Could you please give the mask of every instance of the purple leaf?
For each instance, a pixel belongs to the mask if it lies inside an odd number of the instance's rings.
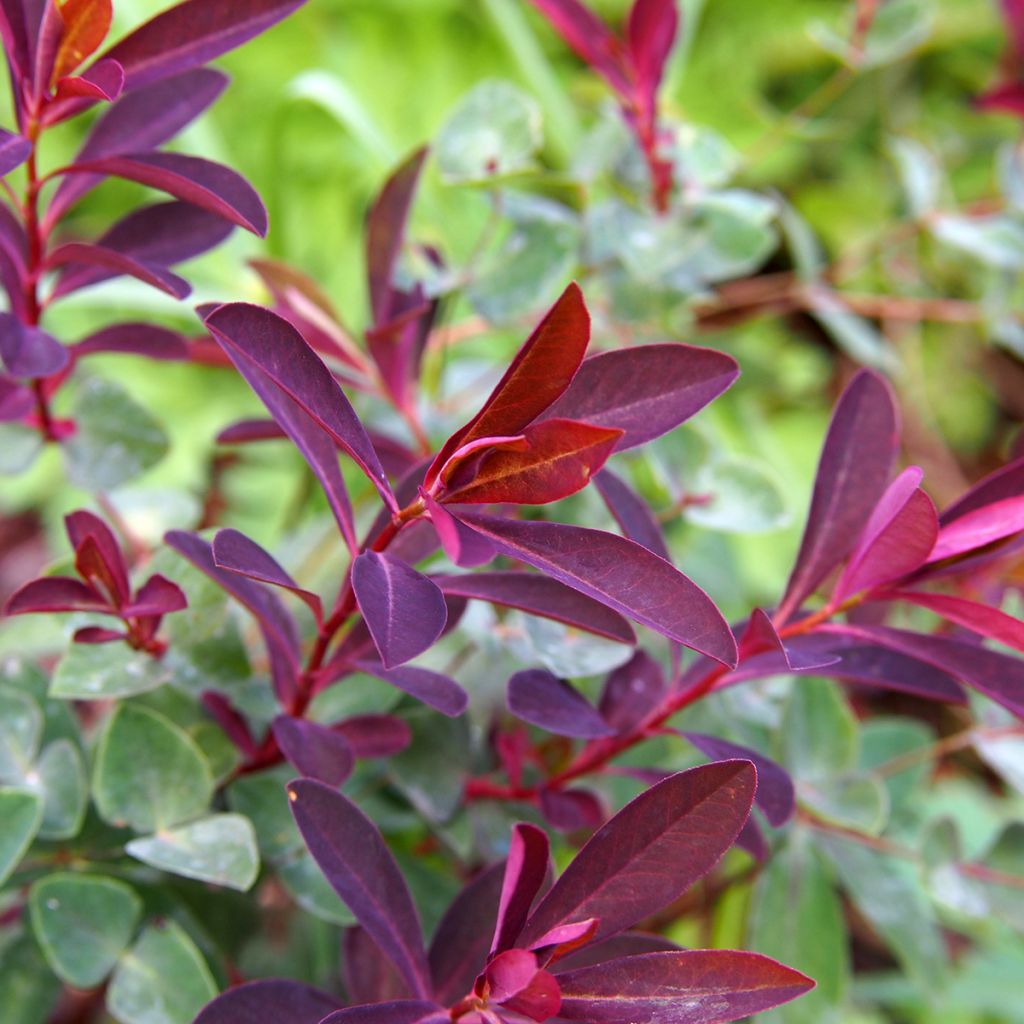
[[[70,347],[76,359],[93,354],[114,352],[141,355],[157,360],[182,361],[188,358],[188,346],[186,340],[181,334],[160,326],[143,323],[122,323],[101,329]]]
[[[288,791],[293,814],[309,850],[332,886],[384,954],[389,958],[413,993],[425,999],[430,995],[429,974],[419,918],[401,873],[376,826],[346,797],[322,783],[309,780],[299,780],[289,784]]]
[[[388,670],[377,661],[359,660],[354,663],[354,667],[389,683],[449,717],[457,717],[465,711],[469,700],[466,693],[453,679],[434,671],[414,666],[399,666]]]
[[[319,596],[299,586],[268,552],[245,535],[234,529],[219,530],[213,541],[212,549],[215,562],[219,567],[252,579],[290,591],[307,604],[318,622],[322,620],[322,605]]]
[[[999,501],[1024,495],[1024,458],[1020,458],[990,474],[977,483],[964,495],[940,515],[940,522],[943,527],[947,526],[964,515]]]
[[[667,683],[661,666],[645,652],[638,650],[628,662],[612,671],[606,679],[599,705],[601,716],[616,733],[626,734],[637,728],[660,704],[667,692]]]
[[[223,993],[205,1007],[195,1019],[194,1024],[317,1024],[339,1004],[336,999],[309,986],[298,982],[283,980],[260,980],[242,984]]]
[[[544,412],[543,419],[566,418],[585,421],[624,430],[624,434],[615,445],[617,451],[635,447],[664,434],[681,424],[730,387],[740,373],[735,359],[714,350],[674,343],[639,346],[602,352],[585,360],[566,392]]]
[[[594,830],[606,820],[606,812],[597,796],[589,790],[578,788],[556,790],[545,788],[539,793],[539,804],[541,812],[548,823],[559,831],[570,832],[585,829]],[[541,945],[543,940],[538,940],[537,945]]]
[[[879,374],[862,369],[847,387],[835,409],[818,467],[811,506],[800,549],[780,611],[783,620],[800,606],[834,567],[841,563],[852,549],[888,484],[899,443],[898,415],[889,386]]]
[[[390,509],[398,511],[392,491],[365,429],[328,369],[287,321],[269,311],[253,305],[234,303],[219,307],[205,319],[206,325],[238,366],[237,356],[254,365],[312,419],[363,468]]]
[[[356,1006],[334,1012],[322,1020],[319,1024],[451,1024],[451,1018],[447,1010],[432,1002],[416,1000],[399,1000],[375,1005]]]
[[[410,728],[406,722],[391,715],[379,714],[368,714],[360,716],[355,716],[333,725],[332,729],[345,738],[355,757],[362,759],[391,757],[409,746],[412,736]]]
[[[723,761],[674,774],[637,797],[595,833],[533,912],[518,943],[525,947],[558,926],[592,917],[599,920],[594,942],[625,929],[672,902],[694,882],[709,872],[733,843],[748,817],[756,786],[756,771],[748,761]]]
[[[36,404],[34,395],[32,391],[5,374],[0,374],[0,423],[19,421],[29,414]]]
[[[250,758],[257,753],[258,748],[246,720],[225,695],[213,690],[205,690],[201,695],[201,701],[204,708],[222,729],[229,740],[240,750]]]
[[[625,932],[574,952],[556,963],[552,969],[557,974],[629,956],[677,950],[678,946],[663,936],[644,932]]]
[[[367,550],[360,554],[352,564],[352,587],[361,612],[386,669],[391,669],[410,660],[431,647],[443,631],[447,617],[447,609],[443,595],[435,583],[406,564],[388,554]]]
[[[549,577],[532,573],[505,571],[494,571],[473,574],[437,575],[432,577],[445,594],[487,601],[494,604],[518,609],[533,615],[551,619],[621,643],[634,644],[637,637],[627,620],[605,605]]]
[[[449,559],[459,567],[472,568],[488,563],[496,557],[496,553],[492,545],[478,533],[466,527],[456,519],[439,503],[423,490],[421,497],[441,545]]]
[[[736,846],[746,851],[759,863],[766,863],[771,851],[762,829],[753,813],[748,819],[736,840]]]
[[[541,1022],[557,1014],[561,999],[558,982],[546,971],[538,967],[537,957],[533,953],[520,949],[509,949],[499,955],[487,965],[484,974],[484,982],[487,987],[489,1001],[536,1021]]]
[[[489,955],[503,952],[515,944],[523,929],[535,899],[543,887],[550,868],[548,838],[541,829],[526,823],[517,823],[512,829],[510,845],[502,882],[494,932]]]
[[[175,298],[182,299],[190,294],[192,288],[187,281],[158,264],[96,244],[82,243],[67,243],[52,251],[46,259],[46,268],[52,269],[70,264],[81,265],[100,271],[99,280],[124,275],[133,277]],[[55,290],[54,297],[62,296],[94,282],[86,276],[85,282],[68,286],[63,283]]]
[[[127,635],[121,631],[98,627],[84,627],[75,631],[72,638],[74,643],[89,644],[103,644],[127,639]]]
[[[463,888],[450,905],[438,925],[429,947],[429,959],[434,990],[439,1001],[447,1005],[453,1003],[470,991],[481,967],[486,961],[490,945],[490,923],[495,920],[502,889],[504,873],[502,865],[495,865],[480,874]]]
[[[32,151],[32,145],[29,140],[19,135],[0,129],[0,177],[5,176],[18,167],[27,160]]]
[[[964,513],[942,527],[928,558],[929,563],[959,556],[1012,536],[1024,530],[1024,495],[1003,499]]]
[[[220,431],[215,438],[217,444],[226,445],[234,445],[273,440],[283,439],[288,437],[284,430],[272,419],[260,419],[254,418],[235,422]]]
[[[187,608],[188,604],[185,594],[178,585],[160,574],[154,574],[139,589],[130,603],[123,608],[123,614],[132,617],[146,617],[161,616]]]
[[[174,153],[152,151],[86,159],[62,169],[61,173],[83,173],[116,176],[161,190],[179,199],[209,211],[261,237],[265,236],[268,227],[266,211],[260,198],[245,179],[229,168],[201,158]]]
[[[123,91],[126,79],[123,67],[115,60],[105,58],[98,61],[79,76],[64,76],[57,81],[54,91],[55,104],[44,111],[42,121],[48,126],[58,123],[62,118],[62,112],[67,112],[70,106],[60,102],[82,98],[111,102],[116,101]]]
[[[381,1003],[405,999],[409,996],[408,990],[388,958],[382,952],[370,936],[361,928],[357,926],[345,929],[342,944],[342,973],[348,1001],[353,1004]]]
[[[32,71],[30,54],[29,31],[26,21],[26,12],[22,0],[0,0],[0,34],[3,38],[4,48],[10,62],[22,76],[27,76]]]
[[[594,482],[603,500],[626,537],[641,545],[667,561],[671,560],[660,526],[647,504],[620,478],[607,468],[603,468],[594,477]]]
[[[740,641],[741,663],[744,667],[755,657],[767,651],[779,655],[783,668],[793,672],[809,671],[826,667],[835,663],[839,660],[838,656],[827,651],[809,650],[800,647],[798,643],[784,644],[770,618],[764,610],[758,608],[753,611]]]
[[[619,1024],[623,1021],[643,1021],[649,1024],[721,1024],[756,1014],[794,999],[815,987],[813,981],[800,973],[759,954],[728,950],[688,950],[675,952],[652,953],[615,960],[558,975],[562,996],[560,1018],[598,1024]]]
[[[488,538],[502,554],[518,559],[666,636],[732,667],[737,658],[735,641],[724,619],[704,592],[670,564],[636,543],[606,532],[549,522],[508,520],[460,511],[456,517]]]
[[[912,572],[926,561],[935,544],[938,531],[937,513],[931,500],[918,486],[923,473],[916,467],[911,467],[899,475],[890,485],[874,510],[834,590],[833,600],[839,603],[854,594],[888,583]]]
[[[751,761],[757,769],[757,790],[754,799],[771,825],[779,828],[791,818],[795,810],[795,791],[792,779],[786,771],[773,760],[748,748],[717,737],[691,732],[679,732],[683,737],[704,754],[713,760],[743,759]]]
[[[227,77],[218,71],[202,68],[179,75],[123,97],[97,120],[76,157],[78,161],[156,148],[170,139],[211,105],[223,91],[228,81]],[[103,176],[75,175],[62,180],[46,211],[46,224],[53,225],[84,195],[103,180]]]
[[[354,764],[353,752],[342,735],[323,725],[304,719],[283,715],[275,718],[272,725],[274,737],[281,751],[289,761],[302,775],[334,786],[340,786],[351,774]]]
[[[639,90],[650,108],[654,107],[655,95],[663,76],[665,66],[678,30],[679,16],[675,0],[636,0],[630,12],[627,27],[627,43]]]
[[[68,351],[59,341],[43,330],[24,324],[15,316],[9,313],[0,313],[0,355],[10,375],[21,378],[44,378],[58,373],[65,368],[69,359]]]
[[[612,735],[616,731],[607,724],[596,709],[579,693],[566,682],[543,669],[531,669],[515,673],[508,681],[507,704],[510,711],[521,719],[557,735],[588,739]]]
[[[111,610],[108,601],[89,585],[73,578],[54,576],[33,580],[20,587],[9,599],[4,607],[4,615],[30,614],[40,612],[65,612],[70,611],[107,612]]]

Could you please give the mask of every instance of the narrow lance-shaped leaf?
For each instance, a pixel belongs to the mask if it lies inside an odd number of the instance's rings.
[[[1000,610],[978,602],[950,595],[908,591],[893,591],[886,594],[889,599],[906,601],[923,607],[952,622],[1018,650],[1024,652],[1024,622]]]
[[[749,761],[723,761],[672,775],[630,802],[592,837],[532,913],[517,943],[526,947],[559,925],[596,918],[598,925],[593,942],[625,929],[674,900],[694,882],[711,870],[738,836],[748,816],[756,787],[756,773]]]
[[[470,568],[489,563],[497,556],[492,545],[483,537],[457,520],[438,502],[426,492],[421,490],[421,497],[432,525],[447,556],[457,565],[464,568]]]
[[[77,579],[66,577],[45,577],[27,582],[11,596],[4,607],[4,614],[10,616],[29,613],[78,611],[83,612],[101,612],[110,611],[109,603],[89,585]]]
[[[0,177],[5,176],[15,169],[27,160],[32,151],[32,144],[22,136],[16,135],[0,128]]]
[[[813,988],[815,982],[798,972],[760,954],[729,950],[688,950],[644,954],[607,962],[557,975],[562,997],[559,1017],[597,1024],[617,1024],[625,1020],[664,1024],[719,1024],[744,1018],[793,1000]]]
[[[568,683],[543,669],[530,669],[515,673],[508,681],[507,700],[509,710],[519,718],[557,735],[588,739],[612,735],[615,731],[586,699]]]
[[[629,486],[606,467],[594,476],[594,482],[602,498],[626,537],[647,548],[667,561],[671,560],[660,526],[649,507]]]
[[[942,527],[928,558],[928,562],[936,562],[961,555],[1012,536],[1024,530],[1024,495],[1003,499],[965,513]]]
[[[307,846],[334,889],[356,916],[362,926],[391,960],[414,994],[427,999],[430,994],[429,974],[419,918],[401,873],[375,825],[347,798],[321,783],[309,780],[298,780],[289,785],[288,792],[293,814]]]
[[[342,734],[330,728],[308,720],[282,715],[274,719],[273,726],[274,737],[282,752],[301,774],[333,786],[338,786],[350,775],[354,764],[353,752]]]
[[[342,973],[346,993],[351,1004],[372,1004],[407,999],[410,993],[388,958],[383,954],[369,935],[362,928],[355,926],[345,930],[342,942]]]
[[[327,1015],[337,1008],[338,1000],[301,982],[273,979],[248,982],[230,989],[208,1004],[195,1019],[194,1024],[305,1024],[318,1024]]]
[[[678,30],[679,16],[676,0],[635,0],[627,24],[627,42],[641,97],[650,109],[654,107],[656,91],[662,79],[666,63]]]
[[[188,358],[188,344],[181,334],[160,326],[145,323],[129,322],[109,326],[89,335],[71,347],[76,359],[92,354],[114,352],[143,355],[151,359],[174,361],[182,361]]]
[[[399,1000],[375,1005],[357,1006],[337,1011],[322,1020],[319,1024],[450,1024],[451,1018],[447,1010],[435,1003],[423,1000]]]
[[[896,408],[888,386],[882,377],[870,371],[861,371],[845,390],[835,410],[818,466],[811,506],[800,549],[780,610],[783,616],[795,611],[832,569],[842,561],[851,550],[888,483],[899,443],[899,426]]]
[[[746,667],[751,660],[767,652],[771,655],[778,655],[784,669],[792,671],[809,671],[826,667],[839,661],[839,657],[826,649],[806,650],[795,644],[784,644],[771,619],[763,609],[758,608],[753,611],[740,641],[741,664]]]
[[[189,283],[169,270],[151,262],[135,258],[134,256],[106,248],[101,245],[88,243],[68,243],[52,250],[46,261],[47,269],[53,269],[67,265],[82,265],[100,270],[100,278],[122,275],[133,277],[177,299],[184,299],[192,291]],[[69,289],[65,288],[61,294],[66,294]]]
[[[435,671],[415,666],[402,665],[388,669],[378,662],[359,660],[353,663],[354,668],[382,679],[449,717],[456,717],[465,711],[468,701],[467,693],[451,678]]]
[[[526,922],[535,899],[544,886],[550,868],[549,855],[549,844],[546,834],[536,826],[518,822],[513,828],[502,883],[490,956],[502,952],[515,944]]]
[[[546,522],[505,520],[460,510],[456,517],[488,538],[502,554],[522,561],[664,635],[732,667],[737,659],[735,640],[720,613],[705,593],[671,564],[629,540],[606,532]]]

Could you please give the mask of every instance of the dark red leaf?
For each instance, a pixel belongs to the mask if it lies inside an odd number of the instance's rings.
[[[92,513],[85,510],[79,510],[65,516],[65,528],[70,542],[77,555],[91,542],[95,549],[95,557],[88,560],[88,571],[83,573],[82,566],[78,564],[78,571],[86,578],[94,578],[100,580],[112,601],[119,606],[126,604],[131,596],[127,569],[117,539],[104,521]]]
[[[261,980],[246,983],[226,991],[206,1006],[195,1019],[194,1024],[319,1024],[322,1018],[338,1007],[338,1000],[303,983],[283,980]]]
[[[549,844],[546,834],[536,826],[518,822],[512,829],[511,839],[502,882],[494,932],[489,955],[500,953],[512,947],[520,936],[535,899],[542,889],[550,869]]]
[[[611,728],[621,734],[629,733],[640,725],[661,703],[668,689],[664,673],[660,665],[644,651],[638,650],[628,662],[612,671],[606,679],[599,704],[600,713]]]
[[[142,586],[123,610],[123,615],[131,617],[143,617],[160,616],[188,608],[186,596],[179,586],[162,575],[154,574]]]
[[[564,832],[573,832],[582,829],[594,830],[606,820],[606,812],[599,798],[592,792],[583,788],[555,789],[543,788],[539,795],[539,807],[546,821],[554,828]],[[546,944],[546,936],[535,943],[535,948]]]
[[[354,766],[353,752],[345,739],[340,733],[320,724],[304,719],[282,715],[275,718],[272,725],[274,737],[281,751],[291,764],[304,776],[335,786],[341,785],[351,773]]]
[[[941,526],[945,527],[966,514],[1006,499],[1024,495],[1024,458],[1020,458],[993,472],[974,485],[967,493],[942,512],[940,519]]]
[[[656,92],[661,82],[667,60],[678,30],[679,17],[676,0],[635,0],[630,12],[627,27],[627,43],[641,98],[650,110],[654,108]]]
[[[890,599],[910,602],[925,608],[946,619],[972,631],[1024,652],[1024,622],[997,609],[978,602],[949,595],[909,591],[894,591],[887,595]]]
[[[509,710],[519,718],[557,735],[588,739],[612,735],[616,731],[607,724],[598,711],[577,691],[565,682],[544,669],[531,669],[515,673],[508,681],[507,702]]]
[[[12,595],[4,607],[4,615],[27,614],[41,612],[64,612],[68,611],[91,612],[107,612],[111,610],[108,602],[89,585],[73,578],[54,576],[33,580],[25,584]]]
[[[928,558],[930,563],[961,556],[1024,531],[1024,495],[999,500],[964,513],[942,527]]]
[[[114,352],[141,355],[157,360],[180,361],[187,358],[188,348],[186,340],[182,335],[163,327],[145,323],[122,323],[101,329],[70,347],[76,359],[93,354]]]
[[[625,932],[574,952],[558,962],[552,969],[557,974],[625,957],[657,952],[677,950],[678,946],[663,936],[642,932]]]

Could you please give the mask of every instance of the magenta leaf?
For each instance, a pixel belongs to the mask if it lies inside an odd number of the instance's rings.
[[[403,720],[390,715],[380,714],[367,714],[350,718],[334,724],[331,728],[340,734],[347,742],[355,757],[362,759],[391,757],[405,749],[411,743],[412,735],[409,725]]]
[[[508,681],[507,702],[509,710],[521,719],[557,735],[591,739],[614,734],[615,730],[607,724],[598,711],[577,691],[569,684],[543,669],[530,669],[515,673]]]
[[[940,515],[940,524],[945,527],[966,514],[1003,500],[1024,495],[1024,458],[1019,458],[990,474],[974,485],[959,499]]]
[[[504,868],[499,864],[485,870],[463,888],[449,906],[439,923],[430,944],[429,959],[434,991],[440,1003],[450,1004],[463,997],[472,987],[481,967],[486,961],[490,944],[490,925],[496,916],[503,884]]]
[[[506,520],[460,510],[455,517],[483,534],[503,554],[527,563],[548,575],[669,638],[732,667],[737,663],[736,641],[717,608],[700,588],[666,561],[636,543],[607,532],[548,522]]]
[[[145,323],[122,323],[101,329],[70,347],[76,359],[93,354],[114,352],[141,355],[157,360],[178,361],[185,360],[188,355],[188,347],[185,337],[169,329]]]
[[[108,601],[89,585],[73,578],[54,576],[33,580],[20,587],[9,599],[4,607],[4,615],[28,614],[42,612],[107,612],[111,610]]]
[[[551,826],[560,831],[571,832],[583,829],[593,830],[602,824],[606,818],[605,809],[597,796],[591,791],[579,787],[554,789],[548,788],[542,789],[539,795],[539,806],[544,818]],[[545,940],[540,938],[534,945],[538,946],[544,944]]]
[[[423,490],[421,496],[437,536],[445,553],[453,563],[460,567],[471,568],[489,563],[497,556],[492,545],[478,533],[465,526],[451,515],[444,507]]]
[[[861,370],[845,390],[836,407],[818,466],[811,506],[800,549],[780,611],[786,616],[797,609],[833,568],[842,562],[852,549],[888,484],[899,443],[898,415],[890,389],[882,377],[871,371]]]
[[[111,102],[115,101],[123,92],[126,80],[124,69],[118,61],[106,58],[97,61],[80,76],[64,76],[57,81],[54,93],[55,104],[44,111],[42,119],[44,124],[51,125],[61,120],[61,108],[65,106],[60,101],[72,100],[81,98]]]
[[[130,588],[127,569],[116,538],[105,522],[97,516],[85,510],[78,510],[65,516],[65,527],[70,543],[76,554],[76,568],[84,578],[100,582],[114,604],[120,606],[127,602],[130,596]],[[96,555],[83,558],[82,552],[90,546]]]
[[[628,928],[649,914],[667,905],[712,869],[735,840],[748,817],[756,786],[756,771],[749,761],[722,761],[671,775],[629,803],[592,837],[533,912],[517,944],[527,947],[557,926],[594,917],[599,921],[594,942]]]
[[[1024,495],[1006,498],[963,513],[951,522],[943,525],[928,559],[930,563],[963,555],[993,543],[1007,539],[1024,530]]]
[[[664,673],[660,665],[644,651],[638,650],[628,662],[612,671],[606,679],[599,704],[600,713],[609,726],[618,734],[629,733],[640,725],[661,703],[668,689]]]
[[[179,586],[162,575],[154,574],[139,589],[129,604],[122,609],[125,616],[141,617],[160,616],[184,609],[188,607],[186,596]]]
[[[535,899],[544,886],[550,869],[549,844],[546,834],[536,826],[518,822],[512,829],[510,845],[503,876],[494,932],[489,955],[503,952],[515,944],[524,927]]]
[[[662,79],[666,63],[678,30],[679,16],[675,0],[635,0],[627,24],[627,43],[640,94],[650,110],[654,108],[656,91]]]
[[[807,650],[798,643],[784,644],[771,619],[763,609],[758,608],[753,611],[740,641],[741,666],[747,667],[753,659],[766,652],[777,655],[782,667],[779,671],[787,670],[796,672],[809,671],[826,667],[839,661],[839,657],[826,650]]]
[[[302,983],[284,980],[260,980],[242,984],[223,993],[205,1007],[195,1019],[194,1024],[316,1024],[338,1006],[337,1000],[327,994]]]
[[[352,1007],[334,1012],[322,1020],[319,1024],[451,1024],[451,1018],[447,1010],[432,1002],[416,1000],[397,1000],[391,1002]]]
[[[310,780],[299,780],[289,784],[288,791],[293,814],[308,848],[334,889],[355,915],[360,924],[395,966],[413,994],[425,998],[430,996],[429,972],[419,918],[403,877],[376,826],[347,798],[324,784]]]
[[[213,690],[205,690],[201,695],[201,701],[204,708],[222,729],[229,740],[241,751],[250,757],[256,754],[258,748],[245,718],[225,695]]]
[[[228,445],[248,444],[261,441],[282,439],[288,436],[282,428],[272,419],[253,418],[237,421],[220,431],[215,438],[217,444]]]
[[[447,609],[443,595],[435,583],[405,563],[388,554],[368,550],[358,556],[352,564],[352,587],[362,614],[386,669],[390,669],[410,660],[429,648],[442,633],[447,619]]]
[[[322,605],[319,596],[299,586],[265,549],[235,529],[219,530],[213,541],[212,550],[216,564],[221,568],[289,591],[305,602],[319,622],[322,617]]]
[[[468,701],[467,693],[453,680],[447,676],[431,670],[414,666],[402,665],[389,669],[377,662],[365,660],[357,660],[353,667],[383,680],[449,717],[457,717],[465,711]]]
[[[445,594],[487,601],[493,604],[519,609],[533,615],[551,619],[621,643],[634,644],[637,637],[627,620],[604,604],[547,576],[531,573],[508,571],[492,571],[472,574],[436,575],[432,577]]]
[[[1024,622],[993,607],[974,601],[949,595],[907,591],[894,591],[886,595],[889,599],[906,601],[923,607],[948,620],[977,633],[1024,652]]]
[[[624,434],[615,445],[617,451],[635,447],[664,434],[681,424],[730,387],[739,375],[737,363],[729,356],[711,349],[678,344],[656,344],[607,351],[585,359],[565,394],[545,411],[543,419],[559,417],[585,421],[623,430]]]
[[[722,1024],[765,1011],[802,995],[814,987],[814,982],[800,973],[760,954],[729,950],[690,950],[644,954],[611,961],[558,975],[562,996],[560,1018],[598,1024],[619,1024],[623,1021],[644,1021],[653,1024]]]
[[[374,484],[390,509],[398,510],[387,478],[366,432],[347,399],[327,368],[289,323],[272,312],[250,304],[234,303],[219,307],[206,318],[206,325],[237,364],[236,356],[255,366],[293,401],[357,462]]]
[[[19,421],[29,414],[35,406],[35,397],[31,389],[26,387],[5,374],[0,374],[0,423],[13,422]]]
[[[8,372],[14,377],[25,378],[43,378],[60,372],[67,365],[69,358],[68,351],[59,341],[43,330],[24,324],[15,316],[10,313],[0,313],[0,355]]]
[[[68,243],[52,251],[46,261],[47,268],[52,269],[70,264],[99,269],[103,272],[98,279],[121,275],[131,276],[175,298],[184,299],[191,291],[191,287],[187,281],[163,267],[149,261],[138,259],[131,255],[90,243]],[[62,296],[85,285],[79,284],[75,288],[63,287],[58,290]]]
[[[332,786],[340,786],[352,772],[354,761],[352,749],[341,734],[323,725],[304,719],[281,715],[274,719],[272,728],[274,737],[281,751],[289,761],[303,776],[320,781]]]
[[[682,736],[708,757],[714,760],[742,759],[751,761],[757,769],[757,788],[754,799],[771,825],[779,828],[792,817],[796,807],[795,792],[793,781],[789,774],[773,760],[751,749],[720,738],[699,733],[681,732]]]
[[[519,949],[509,949],[496,957],[488,964],[483,977],[488,1000],[540,1023],[557,1014],[561,999],[558,982],[546,971],[538,967],[537,958],[533,953]]]
[[[0,177],[5,176],[27,160],[32,151],[32,144],[22,136],[0,129]]]
[[[671,560],[660,526],[647,504],[620,478],[606,467],[594,476],[594,482],[603,500],[626,537],[645,547],[667,561]]]

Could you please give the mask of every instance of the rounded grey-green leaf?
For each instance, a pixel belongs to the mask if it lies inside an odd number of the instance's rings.
[[[702,499],[687,506],[684,512],[687,521],[700,526],[725,532],[756,533],[780,529],[789,523],[789,514],[781,488],[771,475],[755,462],[740,458],[728,458],[711,462],[700,470],[694,480],[692,491]]]
[[[50,966],[63,981],[78,988],[88,989],[100,984],[112,969],[131,939],[141,915],[143,903],[127,884],[111,878],[81,874],[61,873],[48,876],[34,884],[29,895],[29,910],[33,931]]]
[[[158,834],[133,840],[124,847],[131,856],[161,870],[242,891],[248,890],[255,881],[259,870],[259,858],[254,830],[248,819],[239,814],[217,814],[174,828],[162,829]]]
[[[168,681],[171,674],[164,664],[148,655],[120,644],[86,645],[74,643],[58,664],[48,693],[52,698],[90,700],[128,697],[152,690]]]
[[[49,1019],[54,1006],[61,994],[59,986],[54,984],[52,973],[42,956],[37,944],[26,931],[3,945],[0,957],[0,1005],[3,1009],[4,1024],[38,1024]]]
[[[213,778],[209,767],[199,748],[187,734],[162,715],[139,705],[127,704],[120,706],[110,720],[99,745],[94,776],[93,793],[101,818],[117,826],[129,826],[139,832],[155,832],[167,829],[202,814],[207,809],[213,790]]]
[[[74,837],[81,827],[87,809],[88,787],[83,760],[76,745],[66,738],[55,741],[47,746],[29,776],[29,782],[41,795],[43,802],[43,818],[39,834],[43,839],[64,839]]]
[[[184,930],[173,919],[158,924],[148,925],[132,948],[122,956],[115,969],[106,998],[107,1009],[121,1024],[190,1024],[203,1006],[217,995],[217,988],[202,954]]]
[[[1,886],[18,865],[37,833],[42,819],[42,802],[37,794],[22,789],[0,788],[0,882]]]
[[[21,783],[30,770],[37,754],[43,727],[43,712],[31,697],[9,686],[0,686],[0,782]]]

